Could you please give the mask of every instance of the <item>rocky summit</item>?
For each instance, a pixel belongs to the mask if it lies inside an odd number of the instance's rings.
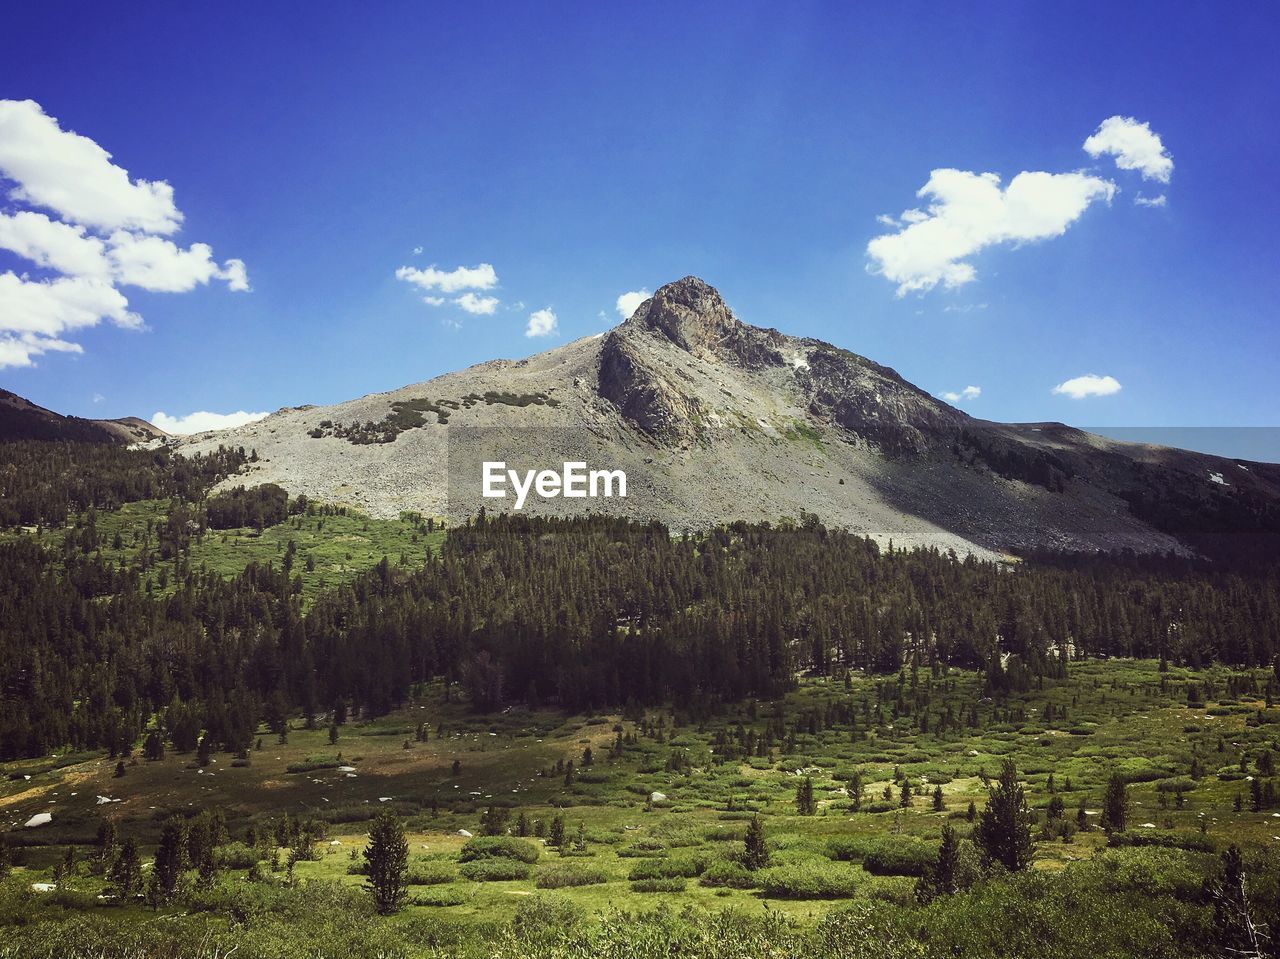
[[[481,496],[480,462],[507,455],[556,469],[569,460],[627,472],[629,495],[606,500],[529,499],[525,511],[572,515],[588,508],[689,530],[737,520],[799,521],[804,516],[903,546],[928,545],[983,555],[1049,550],[1204,551],[1225,536],[1237,547],[1251,537],[1280,531],[1280,467],[1166,448],[1113,441],[1058,423],[1002,424],[975,419],[909,383],[892,369],[830,344],[744,323],[713,287],[693,276],[663,286],[618,327],[520,361],[496,360],[399,389],[330,406],[288,408],[240,429],[186,438],[180,452],[243,444],[259,453],[250,474],[227,482],[277,482],[292,493],[350,505],[378,517],[413,511],[458,521],[496,502]]]

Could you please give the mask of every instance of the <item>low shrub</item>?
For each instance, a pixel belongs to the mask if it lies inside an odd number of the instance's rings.
[[[858,875],[846,865],[821,861],[809,861],[762,870],[758,875],[759,885],[766,897],[792,899],[819,899],[846,898],[855,894],[859,884]]]
[[[263,853],[259,848],[238,842],[232,842],[216,848],[215,857],[218,866],[222,869],[247,869],[263,858]]]
[[[452,882],[457,878],[458,874],[452,864],[442,861],[417,858],[410,860],[406,873],[405,880],[408,885],[426,886],[444,884]]]
[[[753,888],[757,883],[756,876],[740,864],[729,860],[717,860],[709,865],[702,874],[699,881],[700,885],[707,887],[742,889]]]
[[[694,856],[681,856],[679,857],[644,859],[635,863],[629,874],[630,880],[640,880],[658,878],[693,878],[698,876],[706,869],[706,858]]]
[[[503,836],[494,837],[478,837],[470,839],[465,843],[459,855],[459,861],[464,863],[479,860],[497,858],[507,858],[530,864],[536,862],[539,857],[539,847],[526,839]]]
[[[684,878],[673,877],[671,878],[656,878],[636,880],[631,883],[631,890],[638,893],[666,893],[683,892],[687,886]]]

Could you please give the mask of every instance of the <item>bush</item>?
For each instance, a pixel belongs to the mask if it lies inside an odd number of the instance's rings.
[[[408,885],[417,885],[421,886],[445,884],[454,881],[458,875],[452,864],[443,861],[418,858],[410,860],[406,873],[405,880]]]
[[[1146,831],[1142,832],[1128,831],[1113,833],[1108,840],[1108,845],[1113,848],[1134,847],[1155,847],[1179,849],[1193,852],[1212,853],[1216,851],[1217,845],[1211,837],[1194,833],[1190,833]]]
[[[705,887],[714,887],[740,889],[753,888],[757,883],[755,875],[740,864],[729,860],[717,860],[709,865],[701,875],[700,884]]]
[[[855,894],[859,883],[857,874],[846,866],[824,861],[811,861],[776,867],[761,871],[758,875],[759,884],[765,896],[773,898],[808,899],[846,898]]]
[[[568,863],[544,867],[538,871],[535,884],[538,889],[554,889],[606,883],[610,878],[607,873],[598,868],[576,863]]]
[[[530,866],[524,862],[499,856],[492,858],[474,860],[464,863],[458,871],[466,879],[477,882],[521,880],[527,879],[530,873]]]
[[[635,863],[629,874],[630,880],[640,880],[658,878],[693,878],[698,876],[706,869],[706,861],[700,857],[681,856],[683,857],[643,859]]]
[[[671,878],[656,878],[637,880],[631,883],[631,890],[638,893],[666,893],[683,892],[686,887],[686,879],[673,877]]]
[[[504,836],[472,838],[465,843],[459,855],[459,861],[463,863],[494,858],[506,858],[529,864],[536,862],[539,857],[539,849],[537,845],[525,839]]]
[[[829,857],[837,861],[861,862],[865,871],[879,875],[922,876],[925,870],[936,859],[937,851],[935,847],[912,837],[841,837],[829,841],[827,850]]]
[[[215,851],[216,861],[220,869],[248,869],[263,858],[262,852],[256,847],[237,842],[233,842],[219,847]]]

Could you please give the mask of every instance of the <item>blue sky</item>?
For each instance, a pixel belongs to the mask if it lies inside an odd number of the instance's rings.
[[[357,15],[339,4],[92,7],[54,3],[10,5],[0,43],[0,99],[36,101],[43,116],[99,145],[135,181],[166,181],[143,199],[181,212],[182,223],[137,217],[111,240],[111,214],[82,231],[107,243],[130,321],[109,317],[56,334],[63,346],[28,355],[12,344],[0,384],[59,411],[95,416],[261,411],[388,390],[496,356],[525,356],[617,323],[616,297],[695,273],[718,287],[743,320],[828,340],[887,364],[932,393],[982,391],[959,403],[976,416],[1009,421],[1056,419],[1088,426],[1273,426],[1280,422],[1276,369],[1280,198],[1273,186],[1278,143],[1280,12],[1266,3],[1182,10],[1163,5],[531,4],[375,4]],[[867,244],[911,225],[876,221],[940,201],[916,195],[937,169],[999,174],[1003,189],[1020,173],[1075,174],[1099,186],[1055,236],[995,228],[975,253],[951,260],[973,268],[969,282],[898,295],[899,282],[877,273]],[[1082,145],[1112,116],[1146,122],[1173,163],[1166,182]],[[0,213],[28,212],[81,227],[95,216],[79,199],[41,204],[36,183],[17,193],[9,176]],[[496,281],[488,287],[425,290],[396,276],[397,268],[453,270],[491,264]],[[10,250],[0,255],[17,296],[58,275]],[[1120,390],[1076,399],[1052,388],[1087,374],[1114,378]],[[142,239],[188,255],[158,280]],[[531,313],[554,313],[552,335],[526,337]],[[455,302],[468,291],[481,309],[494,297],[491,315],[472,315]],[[35,129],[41,118],[27,111],[2,131]],[[28,162],[29,179],[55,175]]]

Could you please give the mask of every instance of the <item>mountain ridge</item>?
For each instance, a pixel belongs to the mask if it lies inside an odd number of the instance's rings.
[[[169,437],[167,433],[140,417],[125,417],[113,419],[90,419],[60,414],[34,403],[11,391],[0,388],[0,441],[24,440],[52,440],[127,444],[148,442]]]
[[[694,276],[662,286],[618,327],[521,360],[495,360],[395,390],[325,407],[289,409],[238,429],[178,440],[178,449],[206,450],[228,441],[258,450],[253,473],[227,482],[277,482],[292,492],[354,505],[377,516],[412,510],[457,521],[495,503],[480,496],[478,478],[458,483],[458,464],[475,462],[486,445],[551,467],[570,459],[627,470],[635,485],[627,500],[592,501],[591,508],[690,530],[734,520],[775,520],[812,513],[827,523],[888,541],[990,555],[1040,550],[1186,552],[1202,548],[1203,536],[1280,533],[1280,467],[1111,440],[1057,423],[1005,424],[974,418],[915,386],[889,367],[822,341],[747,324],[734,315],[714,288]],[[563,499],[533,503],[525,509],[569,516],[582,508]]]

